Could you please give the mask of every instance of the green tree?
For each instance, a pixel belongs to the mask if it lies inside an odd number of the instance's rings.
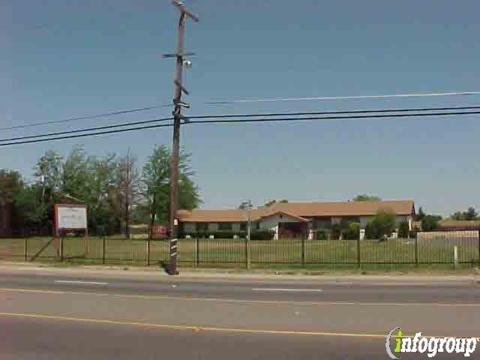
[[[136,165],[136,157],[131,155],[129,150],[126,156],[120,159],[115,173],[115,180],[119,198],[119,202],[121,203],[121,219],[123,223],[124,233],[127,238],[129,237],[129,229],[131,218],[132,207],[139,202],[139,198],[141,193],[141,180],[140,173]]]
[[[420,207],[415,217],[416,221],[422,221],[426,215],[425,211],[424,213],[423,207]]]
[[[386,236],[390,236],[393,231],[394,231],[396,223],[396,215],[388,210],[380,210],[367,225],[366,230],[366,234],[368,238],[376,239],[380,239]]]
[[[381,199],[380,197],[373,195],[363,194],[359,194],[353,198],[353,201],[380,201]]]
[[[42,203],[46,203],[52,205],[61,192],[63,185],[63,159],[59,154],[49,149],[38,161],[34,169],[35,173],[34,174],[37,178],[37,183],[41,188],[41,197]]]
[[[89,158],[84,150],[82,146],[75,146],[66,159],[63,166],[63,180],[62,193],[65,195],[69,195],[79,199],[88,205],[92,205],[93,197],[92,187],[94,176],[93,172],[95,160],[94,158]]]
[[[17,217],[17,226],[22,229],[28,231],[28,229],[34,229],[47,228],[50,232],[52,225],[52,221],[50,217],[49,204],[42,200],[42,195],[43,187],[37,184],[33,184],[33,185],[25,187],[16,195],[14,204],[16,217]]]
[[[408,238],[410,229],[409,228],[409,223],[406,221],[404,221],[400,223],[398,233],[398,237],[401,238]]]
[[[155,147],[153,153],[148,159],[143,169],[143,179],[145,187],[144,193],[147,205],[149,209],[151,226],[156,222],[161,223],[167,223],[169,219],[169,210],[170,202],[169,198],[170,186],[170,150],[164,145]],[[179,185],[178,189],[179,197],[179,208],[190,210],[199,206],[200,200],[198,190],[192,179],[193,173],[190,167],[190,155],[186,154],[182,151],[180,155],[179,164]]]
[[[276,203],[288,203],[288,200],[284,199],[280,200],[271,200],[267,201],[264,205],[264,207],[268,207]]]
[[[21,174],[16,171],[11,171],[2,169],[0,172],[0,201],[7,203],[13,203],[16,196],[20,193],[24,186]]]
[[[456,212],[450,216],[454,220],[475,220],[477,219],[479,215],[475,208],[473,207],[469,207],[466,211],[460,212]]]
[[[422,231],[433,231],[437,229],[438,228],[438,224],[442,217],[437,215],[425,215],[422,220],[421,225]]]

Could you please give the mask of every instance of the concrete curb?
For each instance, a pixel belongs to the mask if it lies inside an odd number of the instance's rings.
[[[404,273],[373,274],[331,273],[319,274],[298,273],[248,272],[232,272],[208,269],[204,271],[198,270],[193,271],[188,269],[183,270],[179,276],[170,277],[161,269],[157,267],[142,268],[123,266],[88,266],[60,267],[27,263],[0,262],[0,272],[27,272],[39,275],[55,274],[69,276],[93,277],[97,276],[108,277],[120,277],[136,279],[143,278],[156,278],[163,281],[173,281],[177,282],[188,281],[206,281],[210,282],[221,281],[225,282],[232,281],[242,282],[261,281],[305,282],[347,284],[359,283],[376,285],[456,285],[461,284],[480,285],[480,273],[441,274],[431,273],[422,273],[418,274]]]

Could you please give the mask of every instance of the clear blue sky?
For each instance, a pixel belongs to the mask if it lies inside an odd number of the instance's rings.
[[[208,100],[237,98],[359,95],[433,91],[480,90],[479,1],[430,0],[414,1],[220,0],[190,0],[186,4],[202,18],[199,24],[188,23],[187,48],[197,53],[193,68],[186,74],[186,83],[191,92],[192,114],[234,112],[317,110],[480,104],[480,97],[313,102],[211,106],[202,103]],[[480,118],[474,116],[444,119],[362,120],[289,124],[219,125],[184,127],[181,142],[192,155],[192,163],[206,208],[237,206],[243,199],[251,199],[258,205],[269,199],[312,200],[346,200],[359,193],[374,193],[386,199],[412,198],[429,211],[445,214],[473,205],[480,209]],[[0,0],[0,127],[148,105],[170,103],[172,96],[173,61],[161,59],[161,54],[174,51],[177,13],[167,0]],[[100,155],[110,152],[125,154],[129,146],[142,163],[156,144],[170,144],[170,128],[143,132],[0,149],[0,168],[18,169],[30,177],[35,160],[49,148],[66,155],[74,144],[83,144],[90,153]],[[167,108],[117,118],[89,120],[62,126],[70,129],[125,120],[142,120],[170,113]],[[2,137],[60,129],[56,126],[2,132]]]

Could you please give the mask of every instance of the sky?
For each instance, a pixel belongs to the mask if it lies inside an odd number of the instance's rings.
[[[200,17],[200,23],[187,22],[186,48],[196,54],[192,59],[193,67],[185,72],[185,85],[192,93],[185,100],[191,103],[190,115],[233,113],[346,110],[383,108],[480,105],[480,96],[264,103],[208,105],[211,100],[262,98],[393,94],[411,92],[480,91],[479,1],[412,0],[397,1],[371,0],[360,1],[280,0],[185,0],[186,6]],[[480,120],[478,116],[463,117],[325,121],[289,123],[206,125],[183,126],[181,140],[184,150],[192,154],[192,166],[205,208],[235,207],[248,198],[258,206],[271,199],[288,199],[292,201],[344,201],[362,193],[376,194],[385,199],[413,199],[427,211],[446,215],[469,206],[480,208]],[[161,58],[162,54],[174,52],[178,11],[166,0],[0,0],[0,127],[4,127],[153,105],[170,104],[173,94],[174,61]],[[17,169],[32,181],[34,163],[46,150],[52,149],[66,157],[76,143],[82,145],[89,154],[100,156],[114,152],[124,156],[128,149],[138,157],[140,167],[156,145],[171,144],[171,128],[0,148],[0,168]],[[170,115],[170,108],[159,108],[141,113],[32,128],[0,131],[0,138],[150,119]]]

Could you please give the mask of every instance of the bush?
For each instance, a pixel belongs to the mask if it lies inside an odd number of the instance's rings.
[[[409,236],[409,226],[408,222],[404,221],[405,222],[401,222],[399,226],[398,235],[399,238],[408,238]]]
[[[366,234],[367,238],[372,239],[380,239],[391,235],[395,228],[395,224],[396,218],[395,214],[382,210],[375,215],[375,217],[366,225]]]
[[[258,231],[253,231],[251,234],[251,240],[271,240],[274,238],[275,232],[272,230],[256,230]]]
[[[330,239],[334,240],[338,240],[339,239],[341,234],[342,234],[342,226],[339,224],[333,224],[331,228]]]
[[[355,222],[353,222],[349,224],[347,229],[342,232],[343,236],[343,239],[348,240],[355,240],[359,239],[360,235],[360,224]]]
[[[324,231],[320,230],[315,232],[315,240],[328,240],[328,235],[329,235],[328,231]]]
[[[182,233],[180,237],[185,237],[188,235],[194,238],[209,238],[210,235],[212,235],[216,238],[221,239],[232,239],[236,235],[242,238],[246,238],[247,232],[245,231],[203,231],[199,232],[186,232]],[[251,240],[271,240],[274,238],[275,232],[272,230],[253,230],[251,233]]]

